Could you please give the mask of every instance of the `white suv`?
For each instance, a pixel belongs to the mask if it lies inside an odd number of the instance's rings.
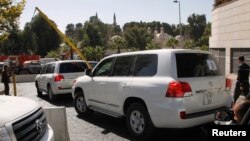
[[[221,74],[214,58],[209,52],[191,50],[175,49],[162,49],[160,50],[142,51],[112,55],[103,59],[94,69],[91,73],[77,79],[73,87],[74,106],[79,115],[86,116],[90,114],[92,110],[101,112],[111,116],[118,117],[125,116],[130,133],[138,139],[144,139],[150,136],[154,128],[184,128],[199,125],[213,121],[213,115],[215,111],[226,108],[231,106],[231,96],[225,92],[225,77]]]
[[[37,92],[38,96],[42,96],[42,92],[47,92],[51,101],[53,101],[55,97],[56,96],[54,95],[71,93],[72,91],[73,82],[77,77],[82,76],[84,75],[84,71],[88,68],[87,64],[83,61],[79,60],[69,60],[65,61],[59,61],[48,63],[44,65],[40,73],[36,76],[35,80],[35,84],[37,89]]]
[[[52,129],[47,123],[45,115],[43,110],[37,103],[32,100],[26,98],[7,96],[0,96],[0,141],[34,141],[54,141],[54,134]]]

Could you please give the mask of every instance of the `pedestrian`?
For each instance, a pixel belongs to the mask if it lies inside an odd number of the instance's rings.
[[[2,83],[4,83],[4,89],[5,95],[9,95],[9,88],[10,78],[8,78],[12,75],[10,74],[9,74],[7,70],[7,66],[5,64],[2,71]]]
[[[242,120],[249,109],[250,107],[250,100],[248,99],[247,99],[237,102],[233,108],[234,115],[234,119],[239,125],[242,121]],[[247,121],[247,124],[249,124],[248,122],[250,121]]]
[[[249,64],[248,66],[245,62],[245,60],[244,56],[239,56],[238,58],[239,64],[238,69],[237,80],[234,93],[234,103],[236,102],[240,95],[247,96],[249,93]]]

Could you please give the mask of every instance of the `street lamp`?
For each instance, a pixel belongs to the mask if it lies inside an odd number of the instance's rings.
[[[181,15],[180,4],[180,0],[175,0],[172,2],[177,3],[179,4],[179,17],[180,31],[180,36],[182,32],[181,18]]]

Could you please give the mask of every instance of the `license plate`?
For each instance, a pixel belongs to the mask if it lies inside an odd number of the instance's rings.
[[[215,99],[214,94],[210,93],[205,93],[203,96],[203,105],[207,105],[211,104],[215,102]]]

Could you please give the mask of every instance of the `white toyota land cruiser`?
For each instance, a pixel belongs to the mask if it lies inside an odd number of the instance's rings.
[[[26,98],[7,96],[0,96],[0,141],[54,141],[54,134],[52,129],[47,123],[45,115],[42,108],[37,103],[32,100]]]
[[[225,76],[220,72],[215,59],[211,53],[203,51],[178,49],[163,49],[157,50],[133,52],[114,55],[105,58],[95,67],[91,73],[77,79],[73,87],[74,106],[79,115],[85,116],[90,114],[92,110],[104,113],[111,116],[118,117],[126,116],[128,131],[138,139],[147,138],[155,127],[162,128],[182,128],[196,126],[213,121],[213,115],[215,111],[229,107],[231,104],[231,95],[225,92]]]

